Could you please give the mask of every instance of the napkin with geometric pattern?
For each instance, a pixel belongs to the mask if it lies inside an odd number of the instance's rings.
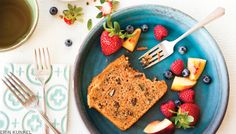
[[[39,115],[32,110],[29,111],[24,108],[2,82],[0,80],[0,133],[13,133],[13,131],[18,132],[16,131],[22,132],[24,131],[29,133],[36,134],[44,134],[44,123],[39,116]],[[64,134],[67,130],[68,101],[69,87],[70,66],[61,64],[56,64],[52,66],[53,70],[52,75],[46,86],[46,101],[47,115],[49,119],[58,130]],[[0,78],[3,78],[4,75],[10,72],[12,72],[17,76],[37,95],[39,99],[39,104],[41,108],[42,96],[42,87],[39,83],[35,78],[34,66],[29,64],[6,64],[4,65],[0,65]],[[50,129],[50,134],[54,134],[51,131]]]

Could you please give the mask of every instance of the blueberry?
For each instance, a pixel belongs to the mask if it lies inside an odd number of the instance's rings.
[[[73,44],[72,40],[68,39],[65,41],[65,45],[69,47]]]
[[[185,54],[187,52],[187,48],[184,46],[180,46],[178,50],[179,53],[181,54]]]
[[[166,79],[170,79],[173,78],[173,74],[170,70],[166,70],[168,71],[164,71],[166,72],[163,74]]]
[[[127,27],[126,25],[126,31],[128,34],[132,34],[134,31],[134,27],[132,25],[128,25]]]
[[[179,100],[175,100],[174,102],[176,106],[177,107],[178,107],[183,103]]]
[[[204,80],[202,81],[206,84],[210,84],[211,82],[211,77],[207,75],[204,75],[202,80]]]
[[[51,7],[49,11],[51,15],[56,15],[58,13],[58,9],[55,7]]]
[[[188,77],[190,75],[190,71],[186,68],[182,71],[182,76],[184,77]]]
[[[147,32],[148,30],[148,25],[146,24],[144,24],[141,26],[142,32]]]

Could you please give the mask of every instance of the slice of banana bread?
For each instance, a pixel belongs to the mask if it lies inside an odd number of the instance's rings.
[[[143,115],[165,94],[167,90],[167,86],[165,81],[152,81],[146,78],[144,74],[137,71],[133,69],[129,66],[128,58],[123,55],[108,65],[100,74],[93,78],[92,82],[88,88],[88,93],[87,97],[88,101],[88,105],[90,108],[94,108],[102,114],[107,118],[121,130],[125,130],[129,128]]]

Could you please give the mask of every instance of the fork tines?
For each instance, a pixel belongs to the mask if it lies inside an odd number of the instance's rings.
[[[38,49],[34,49],[35,59],[36,65],[36,69],[40,70],[45,69],[49,69],[51,64],[49,52],[48,48],[36,48]]]
[[[36,99],[36,97],[32,91],[18,78],[12,73],[8,74],[4,77],[5,79],[6,80],[2,79],[3,82],[13,94],[18,100],[22,105],[26,105],[27,101],[31,100]]]
[[[148,68],[152,66],[161,61],[164,57],[164,51],[161,45],[161,44],[155,46],[154,47],[141,56],[140,55],[139,59],[142,63],[142,58],[143,60],[146,56],[148,59],[147,58],[148,62],[145,64],[144,65],[144,69]]]

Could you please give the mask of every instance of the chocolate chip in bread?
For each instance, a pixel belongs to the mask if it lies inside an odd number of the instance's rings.
[[[152,81],[146,78],[145,74],[139,72],[135,70],[129,66],[128,58],[123,55],[108,65],[101,73],[94,77],[88,89],[88,94],[87,96],[89,108],[94,108],[103,115],[107,118],[115,125],[122,130],[125,130],[129,128],[153,106],[167,91],[167,86],[165,81]]]

